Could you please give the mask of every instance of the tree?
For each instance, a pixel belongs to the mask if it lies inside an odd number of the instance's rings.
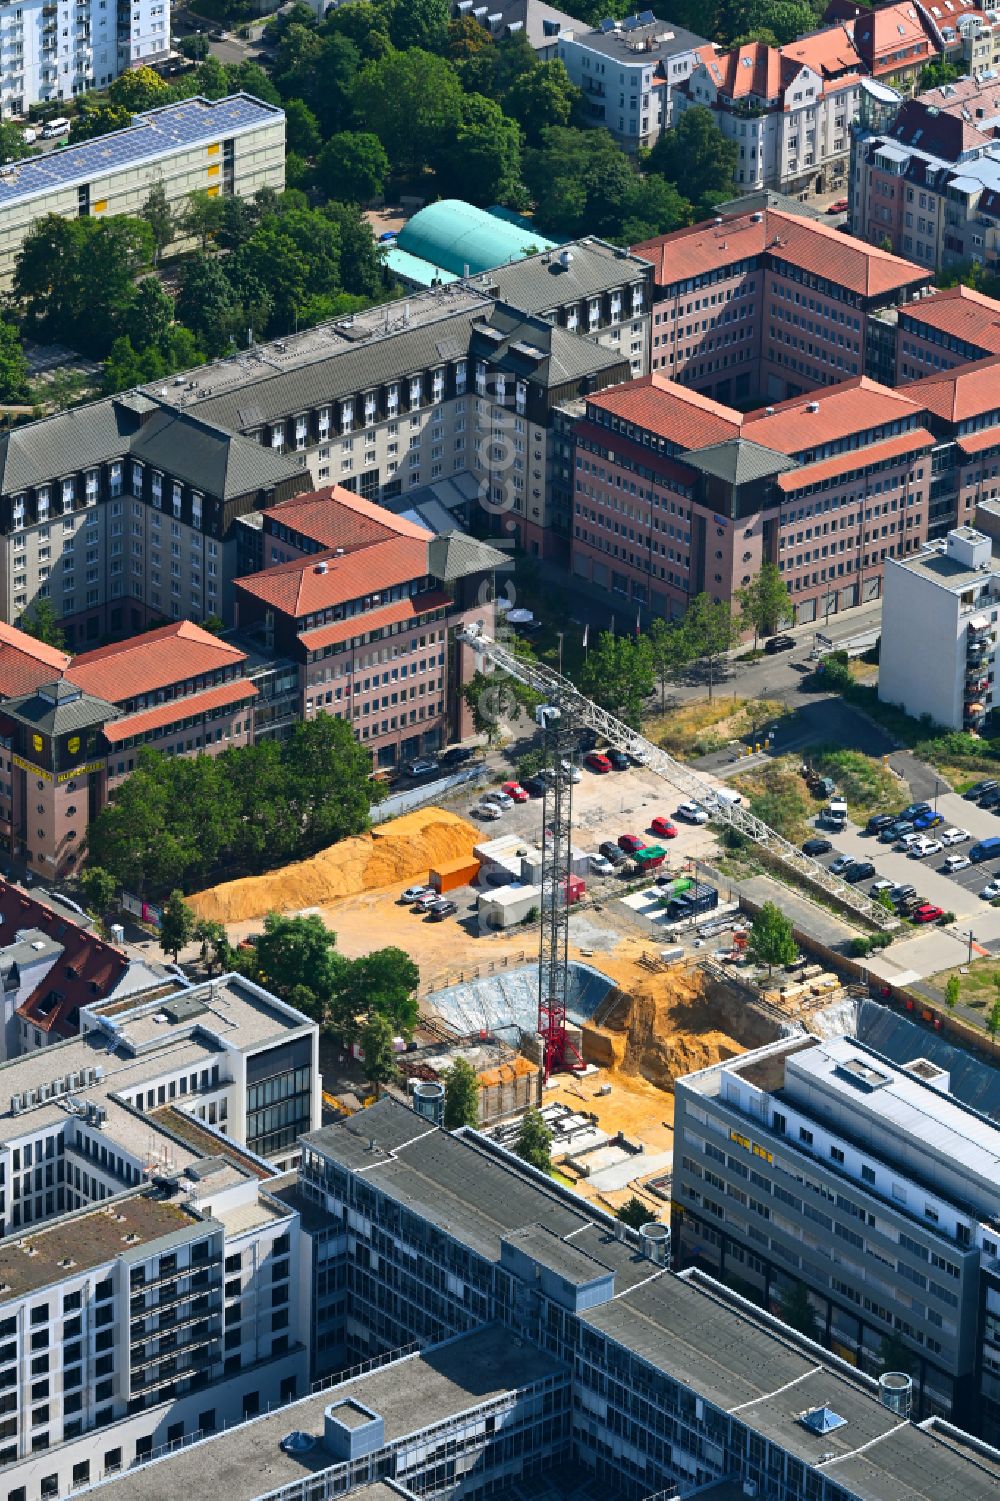
[[[158,259],[172,242],[176,233],[174,213],[168,201],[162,182],[157,182],[150,191],[140,210],[140,215],[150,226]]]
[[[793,618],[794,608],[788,588],[777,565],[769,561],[763,563],[758,573],[751,583],[740,590],[737,597],[740,605],[740,625],[743,630],[752,629],[754,633],[754,648],[760,636],[769,636],[775,634],[781,625]]]
[[[956,80],[960,75],[960,69],[946,60],[944,56],[940,55],[932,60],[921,72],[918,87],[918,92],[923,93],[943,86]]]
[[[444,52],[448,39],[449,8],[448,0],[406,0],[406,4],[395,4],[390,11],[389,35],[393,46],[401,51],[412,48],[420,48],[430,52]]]
[[[988,1015],[985,1021],[985,1027],[991,1038],[992,1043],[995,1047],[997,1034],[1000,1029],[1000,995],[998,995],[994,1002]]]
[[[946,984],[945,991],[945,1002],[950,1012],[954,1012],[956,1006],[960,997],[961,983],[959,977],[953,974],[949,978]]]
[[[665,131],[650,151],[646,164],[649,171],[658,173],[670,182],[682,186],[685,195],[692,203],[696,220],[710,216],[717,204],[732,196],[734,174],[738,157],[738,145],[722,134],[709,108],[699,105],[683,110],[675,126]]]
[[[8,321],[0,321],[0,402],[13,403],[23,403],[29,394],[28,366],[17,329]]]
[[[240,62],[225,65],[226,87],[224,92],[229,93],[242,92],[271,105],[279,106],[282,102],[282,96],[267,73],[258,62],[248,58]]]
[[[541,1171],[547,1173],[551,1171],[551,1153],[552,1133],[538,1109],[530,1108],[522,1117],[514,1147],[515,1153],[524,1161]]]
[[[648,637],[617,636],[611,632],[601,632],[596,648],[590,650],[580,678],[582,691],[602,707],[636,730],[640,728],[644,701],[654,689],[654,664],[653,653]]]
[[[187,35],[176,40],[177,50],[185,57],[196,62],[202,60],[208,55],[209,45],[208,37],[202,32],[198,32]]]
[[[80,100],[77,113],[72,124],[70,138],[72,144],[127,128],[132,124],[132,112],[124,106],[111,103],[106,99],[89,99],[85,97]]]
[[[757,963],[767,964],[769,976],[775,965],[785,966],[793,962],[797,954],[797,947],[791,922],[775,903],[766,902],[752,921],[748,947],[751,955]]]
[[[65,637],[58,620],[58,616],[50,599],[46,596],[38,595],[30,608],[18,621],[19,628],[35,639],[62,651],[65,645]]]
[[[376,300],[383,294],[386,282],[384,261],[386,252],[375,238],[371,224],[365,217],[359,205],[355,203],[330,202],[323,206],[321,212],[324,218],[336,227],[339,243],[341,281],[345,292],[370,300]]]
[[[367,132],[344,131],[333,135],[322,149],[317,160],[317,180],[322,191],[329,197],[350,203],[364,203],[381,194],[390,171],[389,158],[378,136]]]
[[[289,151],[307,158],[315,157],[323,143],[318,120],[315,114],[302,99],[293,98],[285,101],[284,106],[288,147]]]
[[[115,907],[118,899],[119,884],[112,874],[98,866],[88,865],[81,874],[79,880],[80,889],[85,905],[99,918],[104,921]]]
[[[361,1044],[364,1056],[363,1068],[365,1079],[375,1087],[376,1098],[380,1096],[382,1087],[396,1079],[398,1068],[391,1023],[384,1017],[377,1013],[371,1016],[362,1034]]]
[[[619,1206],[616,1212],[616,1218],[633,1228],[637,1230],[654,1218],[647,1206],[636,1196],[632,1195],[629,1199]]]
[[[419,981],[419,970],[406,953],[398,947],[389,946],[347,963],[340,971],[330,1019],[332,1027],[347,1041],[354,1041],[360,1025],[365,1025],[376,1015],[384,1017],[394,1033],[410,1040],[419,1017],[419,1005],[415,994]]]
[[[207,190],[197,190],[188,194],[187,203],[180,214],[179,227],[184,235],[199,241],[203,252],[220,227],[224,199],[210,196]]]
[[[493,39],[489,32],[470,15],[462,15],[448,22],[446,54],[451,62],[459,63],[493,46]]]
[[[336,951],[336,935],[326,927],[318,915],[286,916],[273,912],[266,915],[263,932],[256,942],[256,963],[263,981],[280,997],[287,999],[295,987],[305,987],[315,999],[308,1012],[320,1020],[338,987],[345,962]]]
[[[154,249],[152,229],[144,220],[126,217],[66,219],[50,214],[35,223],[21,246],[15,265],[14,295],[24,306],[27,332],[46,341],[63,342],[93,357],[103,357],[121,331],[122,317],[132,298],[135,272],[151,263]]]
[[[444,1075],[445,1099],[443,1124],[447,1129],[452,1130],[462,1126],[477,1126],[479,1122],[479,1080],[475,1068],[465,1059],[459,1056]]]
[[[501,202],[517,204],[523,196],[520,174],[520,131],[516,122],[504,114],[500,105],[478,93],[464,96],[461,105],[461,117],[457,130],[444,141],[434,163],[445,192],[482,204]]]
[[[462,121],[463,93],[455,69],[444,58],[416,49],[390,54],[376,62],[367,62],[351,88],[351,100],[356,117],[380,138],[396,170],[417,173],[438,160],[445,145],[455,136]]]
[[[207,353],[216,356],[229,350],[245,327],[242,307],[220,262],[200,253],[185,262],[180,275],[180,287],[175,309],[177,318],[195,333]]]
[[[691,600],[680,627],[686,639],[690,660],[703,662],[707,667],[709,675],[709,698],[713,698],[714,682],[721,660],[739,641],[739,623],[733,616],[728,601],[713,599],[708,593],[701,593]]]
[[[498,672],[487,674],[478,669],[463,687],[463,697],[472,717],[476,733],[485,735],[491,745],[496,743],[500,736],[502,721],[515,721],[523,710],[532,711],[539,700],[537,693],[504,673]]]
[[[153,346],[160,347],[167,335],[173,320],[174,304],[154,275],[143,278],[133,289],[127,305],[122,311],[121,324],[124,336],[129,339],[136,350],[143,350]]]
[[[551,59],[519,75],[502,99],[504,111],[518,121],[524,131],[527,144],[533,146],[539,144],[542,132],[550,127],[567,126],[580,107],[583,97],[582,92],[572,83],[564,63],[558,59]]]
[[[22,128],[18,126],[9,120],[0,121],[0,162],[6,163],[22,159],[33,154],[31,148],[25,140]]]
[[[193,911],[184,900],[180,890],[175,889],[170,895],[162,910],[159,933],[159,943],[164,953],[170,953],[176,963],[181,949],[191,942],[194,937],[196,919]]]
[[[794,1330],[816,1342],[821,1342],[822,1335],[806,1285],[801,1281],[796,1280],[786,1287],[781,1294],[779,1317]]]
[[[119,75],[108,88],[107,97],[111,103],[125,108],[131,113],[149,110],[170,101],[170,86],[150,67],[144,66]]]
[[[208,966],[210,977],[217,966],[224,969],[228,967],[231,961],[231,951],[224,924],[210,919],[201,919],[196,922],[193,934],[194,939],[201,943],[201,958]]]
[[[651,652],[654,672],[660,685],[661,713],[666,711],[666,685],[687,663],[687,638],[676,622],[669,622],[659,616],[652,623],[647,634]]]
[[[623,244],[635,238],[667,232],[690,220],[691,207],[672,185],[653,174],[645,179],[606,129],[579,129],[555,126],[542,130],[538,146],[524,153],[524,179],[536,205],[536,217],[542,229],[554,237],[594,233]]]

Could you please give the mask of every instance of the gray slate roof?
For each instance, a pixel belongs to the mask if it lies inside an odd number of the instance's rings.
[[[232,435],[192,413],[164,409],[148,420],[132,440],[129,450],[133,455],[210,494],[226,499],[271,487],[286,479],[301,476],[301,468],[292,456],[282,454],[238,434]]]
[[[61,475],[67,475],[121,456],[128,448],[129,435],[135,430],[136,418],[111,398],[57,414],[0,434],[0,493],[14,494]]]
[[[436,578],[446,581],[478,573],[491,571],[506,566],[509,561],[507,555],[486,543],[459,531],[455,530],[433,538],[429,544],[429,571]]]
[[[569,267],[562,266],[559,250],[530,257],[518,262],[499,267],[470,279],[473,286],[493,286],[503,300],[530,313],[538,313],[647,279],[652,264],[593,237],[586,237],[561,247],[572,255]]]
[[[581,334],[567,331],[538,317],[525,315],[515,308],[503,303],[496,303],[487,319],[479,319],[470,339],[470,354],[503,371],[523,376],[549,388],[578,382],[591,375],[627,363],[627,356],[599,344],[597,340]],[[540,359],[530,355],[517,345],[532,347],[541,353]],[[503,337],[498,339],[485,330],[497,330]]]
[[[8,700],[3,706],[4,713],[52,737],[101,726],[120,715],[120,710],[115,706],[95,696],[84,693],[74,685],[64,680],[58,680],[26,695]]]
[[[797,461],[746,438],[734,438],[684,455],[684,463],[702,472],[727,481],[735,485],[740,485],[771,477],[785,471],[801,467]]]

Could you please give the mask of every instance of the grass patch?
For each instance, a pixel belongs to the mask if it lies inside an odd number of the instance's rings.
[[[556,1168],[550,1166],[549,1175],[554,1181],[565,1187],[575,1190],[577,1186],[575,1182],[565,1174]]]
[[[932,977],[934,986],[944,992],[950,978],[956,975],[960,985],[959,1002],[974,1007],[991,1007],[994,1001],[1000,994],[1000,962],[995,956],[986,956],[973,960],[970,965],[958,967],[940,972]]]
[[[856,822],[863,823],[874,813],[891,811],[904,805],[910,792],[906,784],[884,765],[880,758],[874,758],[852,750],[822,748],[809,754],[811,762],[822,775],[831,777],[848,803],[849,815]]]
[[[664,715],[657,715],[645,722],[643,732],[647,738],[678,759],[696,758],[753,734],[762,735],[766,728],[791,711],[786,705],[777,701],[732,697],[705,699],[682,705]]]
[[[816,808],[794,757],[783,757],[732,778],[732,783],[747,800],[750,810],[778,833],[794,843],[800,843],[812,833],[808,820]]]

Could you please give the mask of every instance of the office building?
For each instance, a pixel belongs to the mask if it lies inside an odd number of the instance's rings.
[[[277,1190],[311,1208],[316,1329],[346,1340],[347,1350],[377,1360],[380,1367],[109,1482],[95,1493],[113,1501],[161,1501],[186,1491],[223,1492],[234,1501],[270,1496],[295,1501],[321,1495],[458,1497],[550,1495],[583,1501],[696,1494],[708,1501],[769,1494],[785,1501],[878,1501],[905,1494],[911,1501],[987,1501],[1000,1477],[1000,1454],[931,1419],[920,1428],[906,1420],[907,1378],[887,1384],[880,1403],[878,1383],[696,1271],[677,1276],[663,1265],[664,1225],[637,1234],[474,1134],[449,1135],[385,1099],[361,1115],[308,1136],[298,1186]]]
[[[720,401],[772,401],[865,374],[867,327],[872,315],[906,302],[931,281],[928,271],[835,230],[820,221],[766,207],[762,209],[696,225],[633,247],[635,254],[653,262],[654,280],[650,368]]]
[[[779,49],[756,41],[717,55],[708,48],[686,82],[674,92],[676,120],[687,106],[708,107],[721,133],[739,149],[733,176],[738,193],[770,188],[793,196],[836,191],[846,185],[850,151],[849,125],[856,110],[864,65],[848,33],[836,26]]]
[[[79,0],[71,7],[67,0],[22,0],[18,5],[5,8],[0,19],[0,45],[4,54],[0,108],[4,117],[26,115],[31,106],[68,100],[96,88],[105,89],[120,73],[167,58],[171,46],[170,7],[166,0],[120,0],[109,8],[104,0]]]
[[[867,1372],[880,1369],[887,1340],[904,1346],[912,1369],[917,1412],[946,1414],[991,1439],[1000,1423],[997,1340],[994,1321],[999,1224],[994,1163],[1000,1143],[996,1123],[952,1096],[948,1071],[926,1058],[898,1066],[850,1036],[826,1040],[799,1035],[677,1081],[675,1125],[685,1150],[674,1171],[673,1249],[676,1266],[700,1265],[724,1277],[773,1312],[803,1283],[819,1336],[839,1355]]]
[[[134,116],[132,125],[99,138],[5,166],[0,174],[0,288],[10,289],[18,252],[32,225],[49,213],[68,218],[137,215],[154,186],[162,186],[169,204],[179,210],[193,191],[248,197],[265,186],[280,191],[284,186],[284,111],[240,93],[216,101],[197,97]],[[5,41],[9,11],[0,25],[0,45]],[[149,0],[139,0],[134,10],[149,6]],[[169,6],[158,6],[168,17]]]
[[[714,51],[706,40],[647,11],[623,19],[602,20],[598,27],[559,31],[558,54],[574,84],[584,92],[588,123],[607,129],[627,152],[651,148],[673,121],[673,91],[689,77],[702,56]]]
[[[996,703],[997,614],[1000,607],[1000,565],[993,560],[991,538],[965,525],[910,558],[890,560],[886,567],[879,683],[880,700],[900,706],[915,718],[929,717],[934,724],[956,730],[979,731]]]

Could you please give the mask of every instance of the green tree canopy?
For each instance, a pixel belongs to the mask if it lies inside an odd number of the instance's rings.
[[[790,593],[779,568],[770,561],[763,563],[756,577],[738,593],[741,629],[753,629],[755,645],[759,636],[772,636],[779,628],[793,618],[794,608]]]
[[[591,648],[579,680],[582,690],[600,706],[638,731],[641,724],[643,704],[654,688],[654,665],[653,652],[648,638],[602,632],[595,648]]]
[[[451,1130],[464,1126],[477,1126],[479,1122],[479,1080],[475,1069],[465,1058],[458,1057],[444,1075],[445,1099],[443,1125]]]
[[[172,242],[176,233],[176,224],[174,215],[161,180],[152,187],[140,210],[140,216],[150,226],[157,255],[161,255]]]
[[[389,34],[393,46],[401,51],[413,48],[419,48],[431,52],[444,52],[448,39],[449,8],[448,0],[407,0],[392,6],[390,13]]]
[[[738,644],[740,627],[727,600],[714,600],[710,594],[702,592],[691,601],[681,623],[681,627],[690,661],[703,663],[709,672],[709,699],[713,697],[714,685],[723,657]]]
[[[313,110],[302,99],[292,98],[284,102],[288,150],[307,158],[315,157],[322,145],[322,137],[318,120]]]
[[[9,120],[0,121],[0,162],[5,163],[16,161],[34,154],[33,148],[25,141],[22,127]]]
[[[616,1210],[616,1218],[633,1228],[637,1230],[656,1217],[637,1196],[633,1195]]]
[[[383,1086],[394,1081],[398,1072],[398,1066],[391,1023],[384,1017],[376,1013],[371,1016],[362,1034],[361,1043],[364,1056],[363,1069],[366,1080],[375,1087],[376,1098],[380,1095]]]
[[[961,987],[961,983],[958,975],[953,974],[949,978],[946,984],[945,991],[945,1002],[950,1012],[954,1011],[960,997]]]
[[[798,953],[792,923],[775,903],[765,902],[760,911],[752,920],[748,947],[751,956],[756,962],[767,965],[769,974],[775,965],[784,966],[793,962]]]
[[[666,708],[666,686],[689,662],[689,641],[679,622],[666,620],[659,617],[653,620],[647,634],[655,676],[660,686],[660,702],[661,714]]]
[[[377,61],[366,63],[354,83],[350,94],[357,119],[380,138],[396,170],[417,172],[439,160],[442,152],[458,131],[463,119],[461,86],[453,66],[444,58],[415,48],[389,54]]]
[[[169,102],[171,96],[170,85],[151,68],[144,66],[120,74],[107,89],[107,98],[111,104],[123,107],[131,113],[149,110]]]
[[[244,313],[230,280],[219,261],[201,254],[185,262],[180,274],[180,287],[175,309],[177,317],[196,334],[209,355],[223,354],[245,330]]]
[[[505,94],[502,102],[504,110],[521,124],[528,145],[537,146],[540,142],[542,134],[547,128],[568,126],[582,104],[582,93],[571,81],[564,63],[558,59],[552,59],[518,75]]]
[[[19,628],[36,639],[62,651],[65,647],[65,637],[59,622],[59,618],[49,597],[39,595],[18,622]]]
[[[308,1012],[318,1020],[322,1018],[341,982],[347,963],[336,951],[336,936],[316,914],[305,916],[285,916],[272,911],[265,919],[264,929],[255,946],[255,964],[263,983],[284,999],[289,1000],[293,991],[297,991],[300,1001],[309,1000]]]
[[[195,914],[184,900],[181,892],[175,889],[170,895],[162,910],[159,932],[159,942],[163,952],[171,954],[176,964],[181,949],[185,947],[193,940],[195,925]]]
[[[0,403],[23,403],[29,395],[28,365],[17,329],[9,322],[0,319]]]
[[[334,134],[322,148],[317,161],[317,182],[327,196],[344,202],[363,203],[381,194],[389,175],[390,165],[388,156],[378,136],[368,132],[345,131]]]
[[[84,96],[79,102],[77,113],[72,122],[70,137],[72,144],[101,136],[129,127],[132,122],[132,112],[123,105],[111,103],[107,98]]]
[[[517,204],[523,195],[520,174],[521,154],[520,131],[516,122],[504,114],[499,104],[479,94],[469,94],[461,100],[460,119],[455,133],[443,140],[434,160],[443,193],[480,204],[501,203]]]
[[[388,946],[353,961],[341,974],[331,1021],[332,1028],[349,1042],[357,1036],[359,1025],[363,1028],[376,1013],[386,1018],[394,1033],[410,1040],[420,1015],[415,992],[419,983],[419,970],[406,953],[398,947]]]
[[[50,214],[37,222],[26,237],[15,261],[14,296],[24,307],[27,332],[48,342],[62,342],[97,358],[105,354],[120,331],[123,315],[132,300],[134,274],[153,260],[153,231],[145,221],[121,216],[104,219],[66,219]]]
[[[671,185],[654,175],[644,179],[607,130],[552,126],[540,132],[539,146],[524,153],[524,178],[536,205],[536,217],[542,230],[555,237],[595,233],[619,243],[630,243],[647,235],[667,232],[690,220],[690,206]]]
[[[738,157],[738,145],[723,136],[709,108],[701,105],[684,109],[675,126],[664,132],[649,153],[646,167],[679,187],[691,202],[695,220],[709,217],[716,205],[732,196],[735,169]]]
[[[543,1172],[549,1172],[551,1168],[551,1155],[552,1133],[538,1109],[529,1109],[524,1115],[520,1123],[514,1147],[515,1152],[524,1161]]]
[[[80,889],[85,905],[95,915],[104,921],[117,905],[119,888],[117,880],[107,871],[97,866],[90,866],[81,873],[79,880]]]

